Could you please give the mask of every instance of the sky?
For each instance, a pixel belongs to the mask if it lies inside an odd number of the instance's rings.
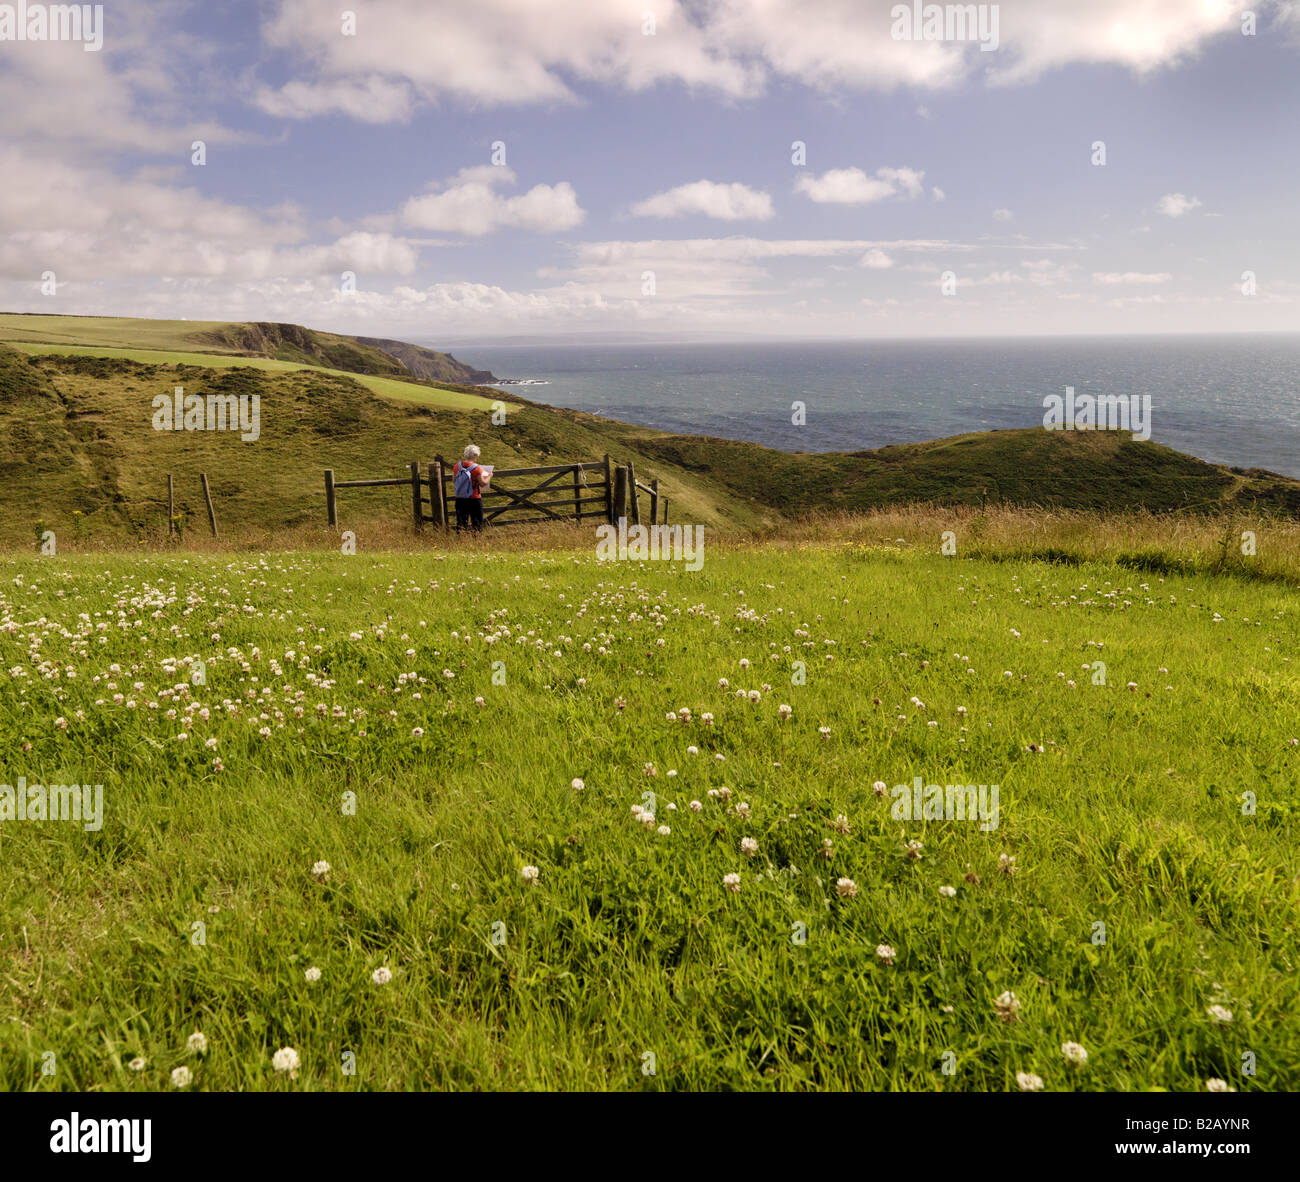
[[[0,7],[0,310],[303,323],[320,329],[421,341],[641,333],[718,337],[936,337],[1076,333],[1300,331],[1300,0],[1021,0],[967,7],[844,0],[232,0],[216,5],[167,0],[104,3],[95,46],[93,11],[78,41],[15,37],[36,6],[19,0]],[[924,18],[962,7],[978,18],[967,28]]]

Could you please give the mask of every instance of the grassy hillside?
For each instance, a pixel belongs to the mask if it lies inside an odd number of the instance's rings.
[[[399,474],[408,462],[456,456],[471,439],[501,468],[613,455],[615,462],[634,462],[641,480],[658,479],[674,520],[733,530],[770,529],[808,512],[856,512],[917,503],[955,507],[1019,505],[1114,514],[1227,513],[1300,520],[1300,482],[1259,470],[1230,469],[1113,432],[995,431],[853,453],[793,454],[742,442],[670,433],[534,403],[505,392],[412,377],[412,370],[441,373],[447,355],[380,338],[346,338],[285,325],[149,321],[41,316],[0,316],[0,333],[19,342],[0,351],[0,546],[29,545],[39,523],[68,540],[166,537],[165,476],[172,472],[186,523],[204,521],[198,476],[209,472],[224,534],[249,539],[323,523],[322,471],[331,466],[340,479]],[[261,399],[263,431],[257,443],[242,442],[235,434],[153,431],[150,400],[178,385],[193,393],[257,393]],[[340,493],[341,525],[402,523],[409,512],[400,491]],[[492,402],[511,404],[506,425],[491,422]]]
[[[0,783],[103,785],[102,829],[67,821],[0,823],[0,1071],[3,1089],[164,1090],[184,1065],[195,1089],[495,1089],[1015,1091],[1029,1073],[1047,1090],[1295,1091],[1300,1085],[1296,832],[1300,803],[1300,673],[1295,592],[1249,580],[1141,574],[1120,566],[947,559],[890,545],[809,542],[795,549],[708,549],[699,572],[677,563],[596,564],[590,552],[157,556],[0,559]],[[895,788],[922,784],[998,786],[997,822],[895,816]],[[272,1056],[286,1046],[298,1052],[297,1075],[276,1074]],[[1064,1043],[1080,1044],[1087,1062],[1070,1064]]]
[[[325,368],[308,364],[267,358],[95,346],[83,346],[18,343],[12,347],[31,356],[59,356],[127,359],[153,365],[179,366],[224,369],[243,367],[278,373],[296,372],[309,369],[315,373],[352,378],[367,389],[386,398],[437,407],[485,410],[490,408],[492,400],[479,393],[451,389],[405,378]]]
[[[467,404],[465,408],[382,398],[366,386],[384,379],[305,368],[290,372],[268,372],[260,368],[146,364],[122,358],[26,355],[0,346],[0,544],[10,547],[32,543],[38,521],[66,540],[165,537],[166,474],[174,474],[178,507],[190,524],[207,526],[198,473],[209,473],[220,526],[231,537],[325,523],[322,472],[332,466],[340,479],[400,474],[407,463],[457,456],[471,438],[502,468],[601,456],[611,444],[592,415],[580,422],[539,407],[516,406],[502,427],[491,424],[490,402],[465,388],[444,393]],[[259,394],[262,432],[257,442],[243,442],[234,432],[154,431],[151,400],[180,385],[193,394]],[[763,523],[760,514],[708,482],[664,471],[662,485],[685,519],[747,527]],[[340,491],[340,521],[345,527],[360,520],[408,521],[409,503],[402,490]],[[625,446],[618,457],[640,463],[649,475],[650,460],[641,450]],[[433,389],[395,380],[392,384],[415,392]]]
[[[289,324],[148,320],[125,318],[0,313],[0,342],[110,347],[116,349],[147,349],[186,353],[230,354],[311,365],[348,372],[436,380],[467,384],[492,380],[492,374],[463,365],[447,354],[394,342],[354,338]],[[383,347],[400,344],[399,351]]]
[[[1004,503],[1096,510],[1165,512],[1245,507],[1300,518],[1300,481],[1269,472],[1214,465],[1155,443],[1134,440],[1128,432],[1050,432],[1039,428],[980,432],[937,440],[849,453],[791,454],[741,442],[706,437],[656,434],[639,438],[643,449],[657,460],[688,471],[708,471],[714,479],[787,515],[812,505],[849,510],[912,502],[972,505]]]

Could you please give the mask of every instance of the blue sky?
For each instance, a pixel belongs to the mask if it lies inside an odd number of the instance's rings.
[[[0,40],[0,306],[8,310],[295,321],[340,331],[426,340],[583,332],[790,336],[951,336],[1032,333],[1258,331],[1299,330],[1300,3],[1266,0],[1249,8],[1220,0],[1026,0],[976,7],[997,15],[997,49],[957,37],[899,40],[895,5],[867,0],[464,0],[290,0],[210,6],[164,1],[103,5],[103,49],[90,53],[79,43]],[[1105,142],[1106,165],[1092,163],[1094,141]]]

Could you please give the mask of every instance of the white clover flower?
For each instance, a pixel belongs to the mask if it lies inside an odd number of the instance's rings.
[[[893,947],[885,944],[878,944],[875,951],[877,956],[884,964],[893,965],[896,953]]]
[[[311,872],[314,878],[322,882],[326,880],[331,870],[330,864],[326,861],[321,860],[314,863]]]
[[[1219,1078],[1211,1078],[1206,1081],[1207,1091],[1215,1093],[1222,1093],[1235,1091],[1235,1088],[1230,1088],[1224,1080]]]
[[[829,739],[831,732],[831,728],[826,726],[821,726],[817,729],[823,739]]]
[[[386,966],[379,966],[372,974],[372,979],[373,983],[379,986],[387,985],[392,979],[393,975],[390,969]]]
[[[1206,1012],[1212,1020],[1217,1024],[1228,1024],[1232,1022],[1233,1018],[1232,1012],[1224,1007],[1216,1004],[1208,1007]]]
[[[313,982],[318,981],[321,977],[321,971],[317,966],[313,966],[306,969],[304,974],[305,978],[308,982]]]
[[[701,722],[707,726],[711,726],[714,721],[714,717],[712,713],[706,712],[701,715]],[[1297,741],[1294,739],[1293,743]]]
[[[654,827],[656,823],[656,817],[654,813],[647,811],[643,811],[639,814],[638,819],[644,828],[649,828]]]
[[[143,1070],[146,1065],[146,1060],[141,1057],[135,1057],[129,1062],[128,1066],[130,1070],[138,1072]]]
[[[579,778],[574,778],[571,782],[571,788],[575,791],[580,791],[584,790],[585,786],[583,779]]]
[[[282,1047],[275,1052],[272,1058],[272,1064],[275,1071],[282,1073],[289,1072],[290,1078],[294,1078],[300,1066],[300,1059],[297,1051],[290,1047]]]
[[[724,677],[719,679],[718,684],[718,688],[723,689],[729,688],[729,682],[727,678]]]
[[[755,838],[748,836],[741,838],[740,847],[741,852],[747,857],[752,857],[758,852],[758,844]]]
[[[660,825],[656,831],[659,836],[668,836],[672,833],[670,827],[666,825]]]
[[[689,756],[694,756],[699,754],[699,748],[693,745],[687,747],[686,752]]]
[[[1020,1090],[1023,1092],[1033,1092],[1041,1090],[1044,1086],[1044,1082],[1041,1077],[1032,1073],[1018,1072],[1016,1075],[1016,1080]]]
[[[761,692],[758,690],[750,690],[747,695],[748,699],[751,703],[756,704],[761,701]]]
[[[1078,1043],[1067,1041],[1061,1045],[1062,1054],[1071,1065],[1080,1066],[1087,1062],[1088,1054],[1087,1050]]]
[[[873,794],[879,798],[884,796],[888,790],[888,788],[885,782],[880,780],[876,780],[873,785]]]
[[[720,753],[715,753],[714,759],[718,762],[725,762],[726,758],[724,754]]]
[[[1014,1021],[1021,1007],[1019,1000],[1013,992],[1005,991],[994,1000],[995,1015],[1005,1022]]]
[[[855,898],[858,892],[858,887],[854,880],[846,877],[839,877],[836,883],[836,890],[839,897],[844,898]],[[890,954],[892,957],[892,950]]]
[[[525,882],[535,885],[539,882],[540,872],[537,867],[530,865],[522,867],[520,873]]]
[[[419,738],[423,736],[424,732],[423,728],[417,726],[412,729],[411,734],[413,738]]]
[[[206,1036],[202,1033],[196,1031],[189,1036],[187,1040],[187,1049],[192,1053],[200,1054],[206,1052],[208,1046]]]
[[[741,888],[741,879],[739,873],[729,873],[724,875],[723,882],[725,888],[734,893],[738,893]]]
[[[955,897],[956,893],[956,888],[950,885],[941,885],[939,888],[939,892],[942,897],[949,898]]]
[[[786,704],[781,704],[778,708],[778,715],[781,720],[787,720],[793,713],[792,707]]]
[[[171,1073],[171,1082],[174,1088],[183,1088],[189,1086],[193,1078],[190,1068],[182,1065],[174,1069]]]
[[[750,668],[750,662],[748,658],[742,658],[739,662],[739,666],[742,670],[746,670]]]
[[[702,811],[703,806],[701,802],[697,800],[692,800],[688,806],[692,812],[698,813]]]
[[[920,840],[912,839],[907,842],[906,849],[906,856],[911,860],[919,860],[923,855],[923,844]]]

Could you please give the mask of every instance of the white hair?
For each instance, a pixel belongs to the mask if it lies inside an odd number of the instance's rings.
[[[479,458],[481,453],[479,447],[471,444],[465,448],[462,458],[467,461],[475,461]]]

